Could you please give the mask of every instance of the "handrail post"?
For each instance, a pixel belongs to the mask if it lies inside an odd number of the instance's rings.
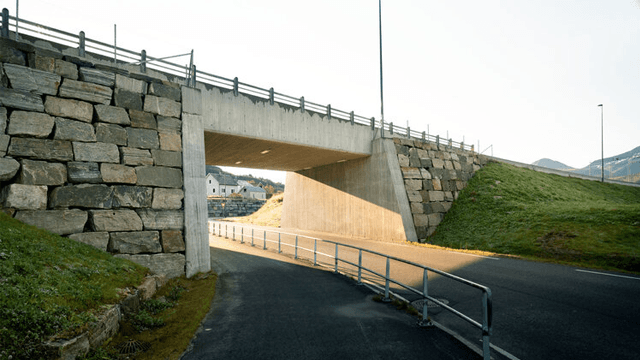
[[[303,114],[305,111],[305,100],[303,95],[300,99],[300,109]]]
[[[232,234],[232,240],[235,241],[235,225],[233,225]]]
[[[281,235],[282,234],[278,233],[278,253],[281,253]]]
[[[433,326],[433,324],[428,316],[428,298],[427,300],[428,292],[428,270],[424,268],[423,279],[423,294],[424,300],[422,312],[422,319],[419,324],[420,326],[425,327],[429,327]]]
[[[238,96],[239,88],[239,84],[238,77],[235,77],[233,81],[233,92],[234,96]]]
[[[410,128],[408,125],[407,130],[407,138],[410,139],[411,137],[410,132]]]
[[[335,267],[334,272],[337,273],[338,273],[338,245],[336,242],[335,247],[335,258],[334,256],[335,263]]]
[[[389,257],[387,257],[386,263],[386,267],[385,286],[385,291],[384,298],[381,300],[384,302],[389,302],[391,301],[389,293],[390,293],[389,287],[390,283],[389,281],[390,273],[390,261]]]
[[[196,64],[192,65],[192,71],[191,76],[192,74],[191,82],[191,86],[195,88],[196,86],[196,72],[197,74],[196,68]]]
[[[441,150],[439,148],[440,136],[438,135],[437,134],[436,139],[437,150]]]
[[[390,121],[389,126],[390,135],[393,135],[393,122],[391,122]]]
[[[79,42],[78,53],[80,57],[85,57],[85,35],[84,31],[80,31],[79,34]]]
[[[272,86],[269,90],[269,97],[270,105],[274,105],[274,100],[275,102],[274,95],[274,89]]]
[[[7,8],[3,8],[2,13],[2,30],[1,35],[4,39],[9,37],[9,11]]]
[[[381,133],[380,134],[381,138],[384,138],[384,120],[381,120],[381,125],[380,129]]]
[[[375,130],[375,117],[372,117],[371,120],[371,129],[372,131]]]
[[[329,120],[331,119],[331,106],[329,103],[326,108],[327,115]]]
[[[317,260],[317,239],[314,239],[314,266],[316,266]]]
[[[251,246],[254,246],[254,229],[252,229],[251,236]]]
[[[425,142],[426,138],[426,133],[424,130],[422,133],[422,141]]]
[[[243,239],[243,233],[244,227],[241,227],[241,244],[245,243],[244,242]]]
[[[354,125],[354,111],[351,111],[350,114],[350,121],[351,125]]]
[[[489,288],[483,292],[482,304],[483,303],[483,326],[482,330],[483,336],[483,358],[486,360],[490,360],[490,338],[491,332],[492,310],[492,304],[490,298],[491,294]]]
[[[362,285],[361,277],[362,269],[362,249],[359,249],[359,253],[358,268],[358,285]]]
[[[266,242],[266,230],[264,231],[263,242],[263,250],[266,250],[267,249]]]
[[[297,234],[295,239],[294,254],[294,259],[297,259],[298,257],[298,236]]]
[[[146,50],[142,50],[141,53],[141,57],[140,70],[142,73],[146,73],[146,65],[147,61]]]

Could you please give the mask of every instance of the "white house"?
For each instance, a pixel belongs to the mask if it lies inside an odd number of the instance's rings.
[[[238,184],[236,180],[232,176],[227,175],[208,173],[205,178],[207,191],[207,196],[216,196],[227,197],[234,193],[238,193]]]
[[[245,185],[240,187],[238,191],[239,194],[246,198],[251,198],[263,200],[266,200],[266,191],[262,188],[251,185]]]

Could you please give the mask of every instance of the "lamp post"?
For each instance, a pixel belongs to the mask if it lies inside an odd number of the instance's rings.
[[[601,181],[604,182],[604,169],[603,150],[603,104],[602,104],[597,105],[601,108]]]
[[[382,55],[382,36],[381,13],[381,0],[379,0],[379,32],[380,54],[380,88],[381,110],[381,124],[385,123],[384,122],[384,113],[383,90],[383,78]]]

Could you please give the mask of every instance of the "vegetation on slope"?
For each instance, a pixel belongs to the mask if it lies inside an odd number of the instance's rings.
[[[132,262],[116,258],[93,247],[24,224],[0,212],[0,359],[41,358],[44,351],[40,344],[57,333],[71,337],[83,330],[103,304],[116,303],[119,299],[118,289],[139,285],[148,270]]]
[[[436,231],[427,241],[432,244],[459,249],[470,249],[522,256],[527,258],[575,264],[590,267],[640,272],[640,188],[563,177],[541,173],[500,163],[490,163],[472,178]]]
[[[255,213],[244,217],[228,218],[224,221],[230,221],[257,225],[261,226],[280,227],[282,211],[282,207],[284,196],[284,192],[279,194],[275,195],[270,199]]]

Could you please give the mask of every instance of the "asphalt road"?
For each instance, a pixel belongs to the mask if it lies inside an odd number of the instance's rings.
[[[423,329],[417,326],[417,319],[388,305],[372,301],[373,293],[364,286],[358,286],[346,277],[315,267],[302,264],[282,255],[223,239],[213,239],[211,251],[213,269],[219,274],[214,301],[201,330],[192,342],[191,350],[184,355],[183,359],[364,359],[480,359],[478,355],[438,328]]]
[[[538,263],[514,259],[485,257],[401,244],[392,244],[342,238],[323,234],[322,238],[341,242],[395,256],[449,272],[491,288],[493,295],[493,329],[492,344],[520,359],[640,359],[640,276],[584,269],[559,265]],[[458,310],[481,322],[482,316],[481,293],[477,290],[460,285],[448,279],[430,274],[429,289],[430,295],[447,302]],[[433,319],[457,332],[468,340],[480,346],[481,332],[443,309],[429,309]],[[422,286],[422,271],[391,262],[392,276],[418,289]],[[333,244],[317,242],[317,260],[333,267],[333,259],[325,255],[333,255],[335,251]],[[386,259],[364,253],[363,265],[373,270],[384,273]],[[312,260],[315,240],[299,236],[299,246],[312,251],[299,249],[299,255]],[[293,255],[293,248],[284,244],[295,244],[295,236],[281,235],[281,251]],[[277,251],[278,234],[267,232],[267,247],[272,251]],[[358,262],[358,252],[340,248],[340,256]],[[415,294],[393,285],[393,290],[410,300],[419,299]],[[254,241],[256,248],[262,248],[264,237],[262,230],[255,230]],[[340,263],[340,270],[357,276],[353,267]],[[245,243],[251,242],[245,229],[242,236]],[[241,236],[238,228],[235,243],[239,243]],[[233,234],[230,229],[227,235],[232,243]],[[373,276],[365,274],[365,278],[373,280]],[[317,233],[305,235],[320,237]]]

